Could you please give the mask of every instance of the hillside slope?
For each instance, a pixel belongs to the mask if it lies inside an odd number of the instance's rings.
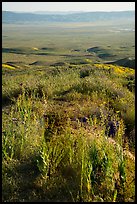
[[[131,58],[125,58],[118,60],[108,63],[109,64],[115,64],[120,66],[129,67],[135,69],[135,59]]]
[[[58,202],[93,202],[97,201],[112,202],[127,202],[135,200],[135,159],[134,155],[135,143],[135,111],[134,102],[135,98],[134,87],[134,69],[113,65],[94,63],[76,65],[67,64],[43,67],[36,63],[28,66],[26,70],[22,69],[22,65],[18,64],[14,68],[11,63],[3,64],[3,103],[2,116],[3,120],[2,127],[2,186],[2,198],[3,202]],[[116,125],[117,123],[115,137],[108,136],[108,123],[109,117]]]

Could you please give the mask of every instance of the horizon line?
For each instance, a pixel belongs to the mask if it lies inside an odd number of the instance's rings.
[[[83,11],[85,10],[77,11],[70,10],[68,11],[59,11],[55,10],[57,11],[51,10],[53,11],[44,10],[46,11],[42,10],[28,11],[24,11],[10,10],[4,10],[2,11],[12,12],[16,12],[20,13],[21,12],[27,13],[30,12],[28,13],[37,12],[59,12],[57,13],[61,12],[65,13],[66,12],[117,12],[132,11],[136,11],[134,10],[111,10],[109,11],[105,10],[107,11],[103,10],[89,11]]]

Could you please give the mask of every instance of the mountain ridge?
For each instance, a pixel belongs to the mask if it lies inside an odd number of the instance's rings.
[[[59,15],[61,14],[37,14],[36,12],[32,13],[29,12],[19,13],[8,11],[2,11],[2,23],[9,23],[28,22],[36,22],[34,21],[43,22],[94,22],[99,21],[122,20],[133,20],[134,22],[135,16],[135,12],[133,11],[120,11],[106,12],[102,11],[90,12],[70,13],[66,14]]]

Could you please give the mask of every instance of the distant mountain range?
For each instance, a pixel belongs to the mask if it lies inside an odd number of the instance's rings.
[[[29,22],[27,23],[40,22],[38,23],[45,22],[88,22],[105,21],[109,21],[114,20],[118,21],[121,20],[128,21],[130,20],[134,22],[135,20],[135,11],[128,11],[110,12],[89,12],[71,13],[62,13],[60,14],[55,12],[49,13],[44,12],[40,13],[41,12],[27,13],[20,13],[7,11],[3,11],[2,14],[2,23],[22,23]]]
[[[76,13],[82,13],[85,11],[36,11],[31,13],[36,14],[43,14],[46,15],[44,14],[57,15],[66,15]]]

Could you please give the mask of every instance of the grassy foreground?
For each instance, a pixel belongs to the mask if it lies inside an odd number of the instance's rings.
[[[51,66],[43,68],[40,67],[26,70],[3,64],[3,73],[2,88],[3,92],[2,127],[2,199],[4,202],[55,201],[68,201],[73,202],[84,201],[91,202],[95,201],[114,202],[126,202],[135,200],[135,159],[134,155],[135,145],[135,114],[134,100],[135,96],[134,91],[135,78],[133,69],[104,64],[95,64],[91,62],[87,62],[87,64],[71,65],[69,63],[61,66]],[[119,122],[119,128],[114,139],[106,137],[106,127],[108,115],[111,115],[111,119]]]

